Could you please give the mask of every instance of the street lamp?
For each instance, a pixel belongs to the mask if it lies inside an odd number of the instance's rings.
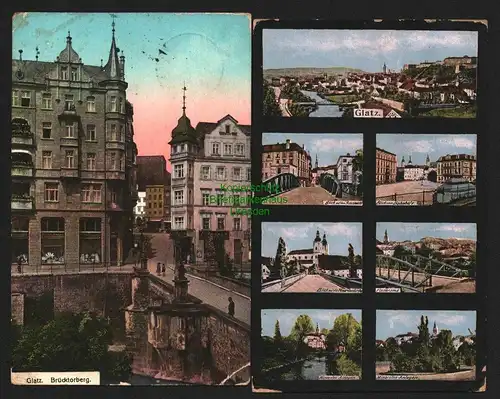
[[[138,247],[139,247],[138,243],[136,241],[134,244],[134,251],[136,254],[139,249]],[[137,264],[139,257],[138,255],[136,258],[135,256],[135,265],[137,268]]]

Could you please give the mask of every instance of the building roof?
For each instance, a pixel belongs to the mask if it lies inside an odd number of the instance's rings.
[[[313,249],[311,248],[309,249],[303,249],[293,250],[288,253],[288,255],[292,255],[307,254],[311,254],[313,253]]]
[[[378,151],[383,152],[387,154],[396,156],[397,155],[393,153],[386,150],[382,149],[378,147],[377,146],[376,151]]]
[[[286,147],[286,143],[280,143],[263,145],[263,153],[270,152],[283,152],[292,151],[303,152],[307,154],[310,158],[310,156],[306,150],[298,144],[293,142],[289,142],[289,146],[288,150]]]
[[[166,169],[166,161],[164,155],[156,155],[154,156],[137,156],[137,183],[140,191],[145,191],[146,186],[159,185],[164,185],[167,178],[170,174]]]
[[[465,154],[447,154],[447,155],[439,157],[440,158],[436,161],[439,162],[449,161],[466,160],[475,161],[476,159],[477,158],[473,155]]]

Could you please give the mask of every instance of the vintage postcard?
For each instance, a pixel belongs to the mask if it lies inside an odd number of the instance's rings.
[[[244,385],[250,382],[250,281],[251,235],[248,206],[240,205],[240,213],[230,213],[231,206],[224,199],[224,186],[250,183],[251,17],[242,14],[40,13],[17,13],[13,18],[12,89],[12,265],[13,383],[21,385],[79,384],[84,385]]]
[[[262,227],[262,245],[261,272],[262,292],[299,293],[327,293],[362,292],[363,261],[362,256],[362,223],[297,223],[263,222]]]
[[[405,30],[339,30],[317,29],[263,29],[263,73],[264,85],[263,116],[309,117],[382,118],[427,117],[476,118],[476,106],[478,51],[478,32],[472,31]]]
[[[363,187],[363,134],[321,134],[299,133],[292,134],[276,133],[264,133],[262,139],[262,185],[267,188],[262,205],[362,205]]]
[[[451,135],[447,134],[377,134],[376,163],[376,201],[378,205],[429,206],[476,206],[476,174],[477,152],[476,135],[472,134]]]
[[[362,327],[360,310],[302,309],[266,309],[261,312],[262,328],[261,345],[263,355],[259,379],[254,379],[255,385],[260,388],[266,388],[266,383],[273,385],[279,382],[310,380],[357,380],[361,378]]]
[[[376,321],[376,378],[380,380],[409,380],[470,381],[476,380],[476,311],[386,310],[377,310]]]
[[[377,292],[438,293],[474,293],[476,289],[475,279],[476,275],[476,239],[477,229],[475,223],[377,223],[377,257],[376,266]]]

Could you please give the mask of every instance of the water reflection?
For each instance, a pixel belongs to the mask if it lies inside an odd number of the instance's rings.
[[[295,381],[300,380],[319,380],[321,376],[330,375],[334,375],[334,370],[333,366],[334,356],[318,356],[295,365],[290,369],[282,370],[271,378],[275,380]]]
[[[342,117],[343,113],[337,105],[331,105],[327,106],[318,106],[316,110],[309,114],[310,117]],[[332,102],[319,96],[316,92],[311,91],[301,90],[302,93],[310,98],[319,104],[333,104]]]

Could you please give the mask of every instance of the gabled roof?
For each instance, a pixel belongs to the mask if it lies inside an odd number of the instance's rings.
[[[288,253],[288,255],[292,255],[307,254],[311,254],[313,253],[313,249],[312,248],[310,249],[303,249],[293,250]]]

